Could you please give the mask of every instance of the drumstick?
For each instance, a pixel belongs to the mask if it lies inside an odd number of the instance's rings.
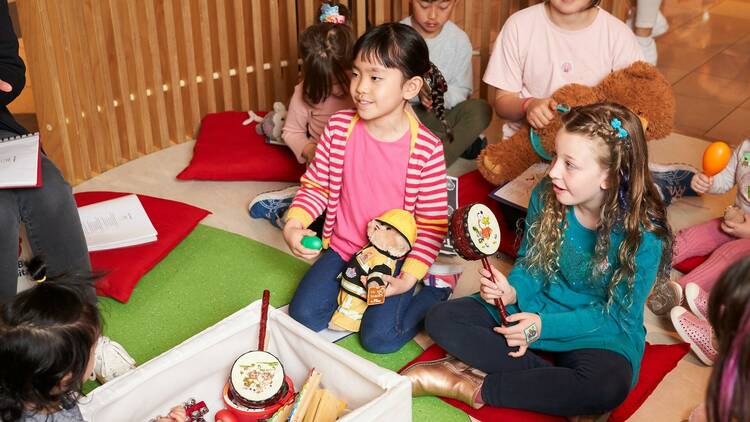
[[[501,298],[495,298],[494,301],[495,305],[498,309],[501,320],[502,325],[507,326],[508,324],[506,319],[508,315],[507,311]],[[487,257],[483,257],[481,260],[484,268],[488,271],[490,275],[490,279],[497,285],[497,281],[495,279],[489,263]]]
[[[270,290],[264,290],[262,296],[261,315],[260,328],[258,350],[264,351],[265,338],[266,334],[266,330],[268,314],[268,310],[270,295]]]

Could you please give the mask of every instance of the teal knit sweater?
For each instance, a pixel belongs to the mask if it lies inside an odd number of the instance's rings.
[[[542,274],[533,274],[522,264],[515,265],[508,277],[509,282],[517,291],[517,304],[508,307],[509,313],[526,312],[539,314],[541,318],[541,338],[530,345],[530,349],[557,352],[588,348],[604,349],[623,354],[631,364],[633,371],[632,387],[636,383],[645,346],[644,306],[656,277],[662,250],[662,241],[650,232],[644,232],[635,257],[636,271],[630,305],[625,302],[626,287],[623,282],[616,288],[614,304],[607,307],[607,286],[619,264],[617,251],[624,237],[622,232],[613,231],[608,255],[611,265],[603,274],[595,278],[591,266],[596,238],[596,231],[588,229],[578,222],[572,207],[568,207],[566,215],[567,225],[562,243],[559,260],[559,270],[547,284]],[[537,185],[532,194],[526,220],[526,232],[519,250],[519,259],[525,255],[528,241],[528,228],[544,205],[541,201],[541,188],[547,182],[546,178]],[[499,314],[493,305],[487,303],[476,294],[474,298],[482,303],[499,324]]]

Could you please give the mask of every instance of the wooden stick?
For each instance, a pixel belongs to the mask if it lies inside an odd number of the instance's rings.
[[[501,298],[495,298],[494,302],[499,312],[500,317],[502,325],[508,326],[507,320],[508,315],[507,311]],[[489,263],[487,257],[483,257],[481,260],[484,268],[490,273],[490,278],[493,282],[493,283],[497,284],[493,274]]]
[[[258,350],[264,351],[265,340],[268,315],[268,309],[270,297],[270,290],[263,290],[262,302],[261,313],[260,330],[259,337]]]

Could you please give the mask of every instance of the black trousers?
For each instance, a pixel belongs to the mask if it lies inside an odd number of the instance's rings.
[[[426,315],[425,328],[434,341],[450,354],[473,367],[488,373],[482,388],[482,399],[489,405],[527,410],[560,416],[593,415],[609,412],[624,401],[630,390],[632,371],[629,361],[619,353],[600,349],[582,349],[566,352],[550,353],[554,362],[547,361],[529,349],[521,358],[509,357],[508,353],[517,349],[508,346],[504,337],[492,330],[497,324],[483,306],[474,299],[466,297],[434,305]]]

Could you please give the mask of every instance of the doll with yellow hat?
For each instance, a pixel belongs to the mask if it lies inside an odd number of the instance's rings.
[[[368,222],[367,235],[369,243],[352,257],[339,277],[341,284],[338,297],[338,308],[334,313],[329,324],[330,329],[358,332],[363,314],[369,305],[382,304],[385,298],[385,276],[395,276],[396,265],[398,261],[409,253],[417,237],[416,223],[412,214],[402,209],[393,209]]]

